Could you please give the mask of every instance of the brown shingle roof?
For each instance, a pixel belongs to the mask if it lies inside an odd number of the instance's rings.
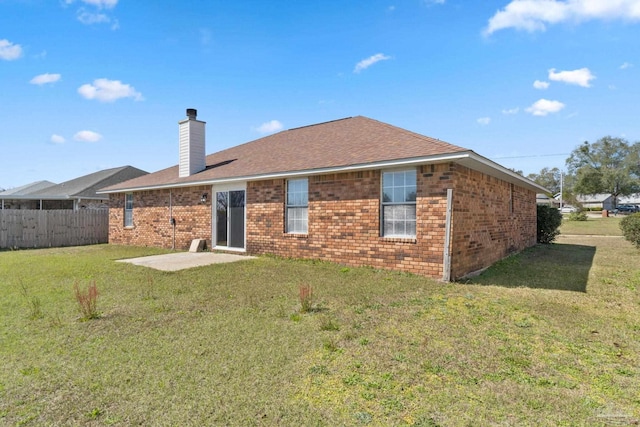
[[[284,131],[221,151],[207,156],[205,170],[187,177],[178,178],[178,165],[103,189],[110,192],[131,189],[175,186],[181,186],[192,182],[197,183],[245,177],[257,177],[272,174],[282,174],[321,169],[345,167],[403,159],[417,158],[470,151],[460,147],[361,116],[357,116],[288,130]]]

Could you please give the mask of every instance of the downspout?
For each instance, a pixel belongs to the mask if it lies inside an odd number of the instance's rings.
[[[169,209],[170,223],[172,227],[172,250],[175,250],[176,230],[176,222],[174,218],[173,219],[172,208],[172,191],[170,188],[169,195]]]
[[[447,189],[447,204],[446,208],[445,229],[445,233],[443,267],[443,273],[442,280],[445,282],[449,282],[451,278],[451,242],[452,220],[452,207],[453,189]]]

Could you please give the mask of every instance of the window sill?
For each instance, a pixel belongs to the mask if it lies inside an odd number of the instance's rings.
[[[381,240],[385,242],[398,243],[416,244],[417,242],[417,238],[415,237],[409,237],[387,236],[381,236],[380,239]]]
[[[123,228],[126,230],[132,230],[136,227],[134,226],[124,226]]]
[[[286,238],[297,239],[306,239],[310,236],[306,233],[285,233],[282,235]]]

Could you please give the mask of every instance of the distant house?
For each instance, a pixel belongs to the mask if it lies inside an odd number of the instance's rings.
[[[444,280],[455,279],[488,266],[501,258],[536,244],[536,192],[548,192],[545,188],[467,149],[361,116],[312,125],[284,131],[206,156],[205,151],[205,122],[196,119],[196,110],[189,109],[185,120],[179,122],[179,165],[105,188],[101,193],[110,195],[109,240],[112,244],[142,245],[186,249],[194,238],[206,239],[208,246],[215,250],[326,260],[354,266],[367,266],[411,272]]]
[[[539,205],[556,206],[560,203],[557,200],[543,193],[537,193],[536,196],[536,203]]]
[[[86,208],[107,208],[108,196],[98,195],[97,190],[103,187],[115,184],[148,174],[146,172],[131,166],[124,166],[100,171],[58,184],[47,181],[39,181],[16,188],[0,192],[0,209],[31,209],[46,210],[69,209],[76,210]]]
[[[618,199],[618,204],[630,204],[638,206],[640,206],[640,193],[635,193],[637,194],[633,194],[626,196],[620,196]]]
[[[594,194],[590,195],[577,195],[576,198],[579,203],[585,208],[597,208],[607,210],[611,210],[615,209],[616,204],[615,199],[611,194]]]

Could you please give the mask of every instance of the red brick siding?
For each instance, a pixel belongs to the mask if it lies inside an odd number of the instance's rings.
[[[452,259],[451,278],[457,278],[488,266],[510,254],[517,252],[536,243],[536,200],[534,192],[459,165],[455,165],[456,184],[453,196],[453,207]]]
[[[294,235],[285,233],[285,180],[249,182],[247,188],[247,250],[251,253],[270,253],[287,257],[321,259],[356,266],[366,265],[374,267],[406,271],[441,278],[442,268],[446,195],[445,183],[449,179],[440,180],[448,170],[446,165],[439,165],[422,174],[418,169],[417,214],[417,239],[388,239],[380,236],[380,213],[381,171],[370,171],[325,175],[309,177],[309,204],[308,215],[309,229],[307,235]]]
[[[209,248],[211,244],[211,189],[208,185],[199,187],[180,188],[161,190],[133,192],[133,220],[134,226],[130,228],[124,227],[124,194],[113,194],[110,198],[109,231],[109,242],[113,244],[120,244],[172,248],[174,241],[174,228],[170,222],[171,215],[176,220],[175,231],[175,249],[188,249],[193,238],[201,238],[206,239]],[[205,204],[200,201],[203,193],[208,193],[208,199]]]
[[[309,177],[308,235],[293,235],[285,232],[285,201],[286,181],[282,179],[247,182],[246,234],[247,253],[268,254],[297,258],[320,259],[356,266],[366,265],[381,268],[406,271],[440,279],[443,275],[443,266],[447,189],[453,189],[453,205],[451,247],[452,256],[451,275],[454,279],[487,266],[509,254],[535,244],[536,234],[535,193],[513,185],[513,214],[510,209],[511,184],[454,163],[421,166],[417,170],[417,235],[415,239],[393,239],[380,237],[380,211],[381,171],[369,171],[313,176]],[[213,196],[209,185],[180,189],[134,192],[134,228],[123,228],[124,194],[112,195],[110,205],[110,243],[170,247],[173,243],[173,228],[170,224],[169,192],[175,222],[176,249],[186,249],[193,238],[205,238],[211,246],[211,203]],[[200,198],[204,192],[209,193],[208,201],[202,204]]]

